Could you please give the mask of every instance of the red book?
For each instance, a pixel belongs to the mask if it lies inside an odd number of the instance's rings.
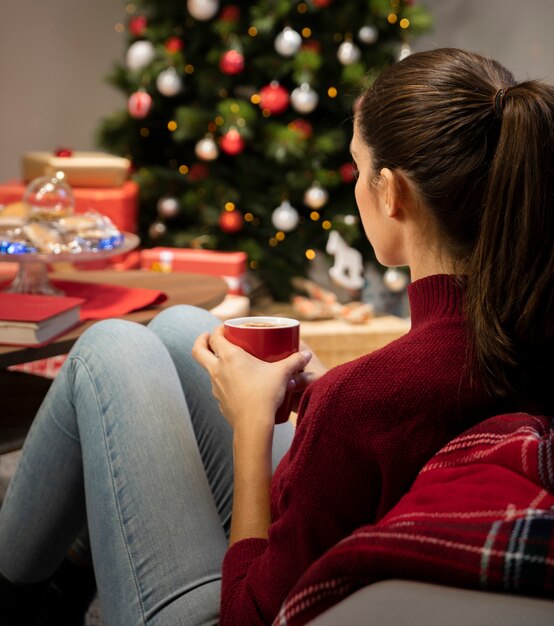
[[[0,292],[0,343],[18,345],[38,346],[47,342],[66,331],[80,322],[80,305],[85,302],[83,298],[12,293]]]

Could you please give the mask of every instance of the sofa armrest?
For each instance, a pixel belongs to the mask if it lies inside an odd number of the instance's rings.
[[[537,626],[552,626],[554,622],[554,601],[506,594],[462,589],[418,582],[395,580],[386,580],[365,587],[333,607],[310,623],[314,626],[430,626],[447,624],[451,626],[520,626],[526,624]]]

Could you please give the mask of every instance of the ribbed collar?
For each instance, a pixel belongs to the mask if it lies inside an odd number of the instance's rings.
[[[465,278],[456,275],[438,274],[419,279],[408,285],[408,294],[410,305],[412,329],[432,318],[443,317],[454,317],[458,318],[463,316],[464,288]]]

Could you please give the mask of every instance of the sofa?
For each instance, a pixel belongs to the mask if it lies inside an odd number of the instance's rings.
[[[421,470],[407,494],[377,523],[361,527],[333,547],[309,568],[286,599],[275,622],[281,626],[388,625],[400,626],[467,625],[485,626],[554,625],[554,419],[522,413],[494,416],[460,435],[435,454]]]

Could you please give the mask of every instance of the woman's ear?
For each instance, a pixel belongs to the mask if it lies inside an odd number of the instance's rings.
[[[395,217],[397,214],[400,207],[398,195],[397,183],[395,175],[389,168],[382,168],[380,172],[382,189],[381,190],[381,198],[382,196],[384,210],[388,217]]]
[[[399,170],[393,171],[388,168],[383,168],[380,172],[382,186],[384,210],[389,217],[397,218],[407,217],[416,203],[413,188],[406,176]]]

